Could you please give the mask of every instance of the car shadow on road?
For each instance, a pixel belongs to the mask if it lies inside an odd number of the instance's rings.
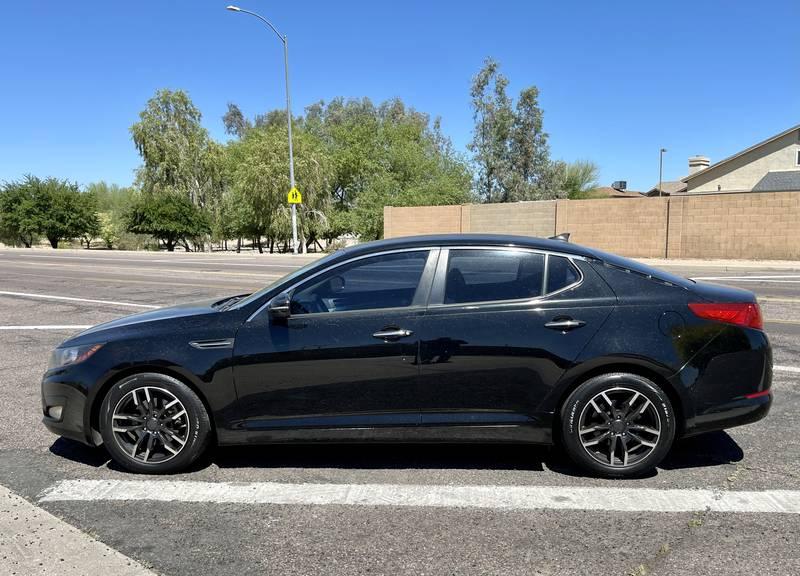
[[[543,446],[510,444],[322,444],[280,445],[215,447],[210,450],[184,473],[198,472],[213,465],[223,468],[283,468],[376,470],[385,469],[497,470],[542,472],[548,470],[570,476],[586,476],[585,472],[578,468],[559,450]],[[741,461],[744,453],[737,443],[725,432],[716,432],[675,442],[671,452],[658,468],[665,470],[675,470],[716,466]],[[94,448],[60,437],[50,448],[50,452],[60,457],[97,468],[107,465],[109,469],[124,472],[123,468],[111,461],[103,448]],[[656,469],[643,477],[650,477],[659,474]]]
[[[519,470],[542,471],[551,451],[545,447],[512,445],[421,444],[318,444],[314,445],[272,445],[256,447],[226,447],[214,449],[206,458],[221,468],[295,468],[378,469],[410,469]]]
[[[60,437],[50,446],[49,450],[52,454],[71,461],[97,468],[102,467],[111,460],[104,448],[91,447],[70,439]]]
[[[697,436],[676,441],[670,453],[659,467],[669,470],[717,466],[729,464],[741,461],[744,456],[743,450],[727,432],[719,431],[704,434]]]

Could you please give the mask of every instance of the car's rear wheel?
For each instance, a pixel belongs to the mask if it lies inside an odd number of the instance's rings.
[[[613,373],[596,376],[579,385],[568,397],[561,410],[561,433],[564,447],[571,459],[583,468],[597,474],[610,477],[628,477],[641,475],[657,466],[667,454],[673,442],[676,425],[671,403],[665,392],[653,382],[639,375],[627,373]]]
[[[156,373],[142,373],[125,378],[112,386],[103,401],[100,414],[100,427],[105,447],[114,461],[130,471],[155,474],[175,472],[185,468],[195,461],[207,448],[211,435],[211,427],[209,417],[201,400],[187,385],[172,377]]]

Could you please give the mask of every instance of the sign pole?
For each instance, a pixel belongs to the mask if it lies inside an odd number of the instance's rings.
[[[289,153],[290,185],[290,189],[295,189],[295,181],[293,156],[292,125],[291,108],[289,84],[288,49],[288,39],[285,34],[283,38],[284,49],[285,73],[286,99]],[[296,204],[292,202],[291,207],[292,235],[292,249],[294,254],[298,253],[297,225],[296,212]]]

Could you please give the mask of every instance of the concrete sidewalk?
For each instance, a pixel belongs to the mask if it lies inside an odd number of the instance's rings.
[[[782,260],[734,260],[712,259],[707,260],[697,259],[656,259],[634,258],[634,260],[650,266],[668,268],[718,268],[724,270],[738,270],[757,269],[762,270],[766,269],[773,270],[800,271],[800,261]]]
[[[126,576],[155,576],[155,574],[137,562],[108,547],[89,535],[73,527],[0,485],[0,573],[17,576],[48,575],[71,576],[101,575]]]

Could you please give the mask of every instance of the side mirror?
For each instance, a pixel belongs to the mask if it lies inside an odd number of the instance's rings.
[[[268,308],[269,314],[272,319],[286,319],[290,317],[291,313],[291,299],[288,293],[284,292],[274,297],[270,302]]]

